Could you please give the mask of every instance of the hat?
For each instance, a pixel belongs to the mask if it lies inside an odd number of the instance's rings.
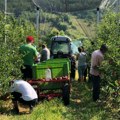
[[[27,36],[26,39],[27,42],[34,42],[34,38],[31,36]]]

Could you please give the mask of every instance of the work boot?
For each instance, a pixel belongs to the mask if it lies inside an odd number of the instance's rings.
[[[29,106],[30,110],[30,114],[33,110],[33,106],[31,105]]]

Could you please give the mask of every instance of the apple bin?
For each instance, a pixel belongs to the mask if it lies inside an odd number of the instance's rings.
[[[63,59],[57,58],[55,59],[50,59],[46,61],[36,64],[34,64],[32,69],[33,71],[33,79],[27,81],[35,88],[35,89],[37,92],[39,100],[42,98],[47,98],[49,99],[55,97],[62,97],[63,101],[65,105],[68,105],[70,101],[70,73],[71,69],[70,60],[66,58],[61,58]]]

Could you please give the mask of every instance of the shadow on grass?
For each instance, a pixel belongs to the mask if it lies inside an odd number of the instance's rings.
[[[65,106],[61,103],[63,102],[61,98],[55,99],[49,100],[51,101],[46,100],[42,101],[37,105],[32,113],[33,114],[31,114],[27,116],[21,116],[21,119],[24,120],[23,118],[26,117],[25,120],[29,120],[29,118],[31,118],[30,120],[34,120],[38,118],[39,118],[38,120],[57,120],[55,119],[62,120],[114,120],[112,119],[117,120],[120,118],[120,113],[113,108],[114,107],[109,107],[110,104],[106,101],[107,102],[96,103],[92,101],[92,96],[91,85],[86,82],[87,83],[79,83],[76,81],[75,80],[72,84],[72,88],[70,100],[70,104],[67,106]],[[6,108],[5,106],[1,108],[0,106],[0,114],[11,115],[14,119],[14,115],[16,115],[12,110],[11,112],[11,108],[7,106],[6,102],[2,104],[6,104]],[[8,103],[9,105],[11,104],[9,103]],[[2,113],[1,111],[2,109]],[[18,117],[20,117],[19,115]],[[51,116],[51,119],[50,118]]]
[[[107,105],[102,102],[100,103],[93,102],[92,99],[92,91],[90,85],[91,84],[85,83],[79,83],[76,81],[72,83],[71,101],[70,105],[68,107],[68,113],[64,114],[64,115],[66,119],[67,120],[108,120],[113,119],[113,116],[111,116],[111,110],[105,107]],[[117,118],[114,120],[117,120],[118,116]],[[69,116],[68,114],[69,112]]]
[[[27,109],[27,113],[24,107],[24,109],[22,108],[20,109],[23,109],[22,112],[18,113],[13,109],[13,105],[11,100],[6,100],[8,101],[1,101],[0,108],[0,115],[18,115],[29,114],[28,110]]]

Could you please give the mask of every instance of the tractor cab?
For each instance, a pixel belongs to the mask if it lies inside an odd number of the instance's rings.
[[[65,36],[55,36],[51,38],[52,42],[51,41],[51,46],[50,50],[51,54],[51,58],[68,58],[72,55],[71,40],[69,37]]]
[[[72,42],[70,38],[66,36],[56,36],[52,37],[51,47],[50,50],[51,54],[51,58],[55,59],[58,58],[69,58],[71,65],[70,69],[71,67],[71,75],[70,73],[71,80],[73,78],[74,80],[75,76],[76,62],[76,60],[74,56],[74,48],[76,47]]]

